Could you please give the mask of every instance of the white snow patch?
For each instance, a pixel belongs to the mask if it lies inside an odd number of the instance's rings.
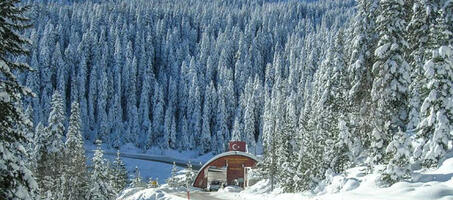
[[[126,190],[116,199],[119,200],[184,200],[184,198],[182,198],[169,194],[163,190],[161,189],[152,188],[148,189],[138,188],[133,188],[131,189]]]

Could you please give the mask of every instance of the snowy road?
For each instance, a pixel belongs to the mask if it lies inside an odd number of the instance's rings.
[[[223,199],[213,196],[212,193],[208,192],[192,192],[194,193],[190,193],[190,199],[193,200],[232,200],[230,199]],[[185,193],[177,193],[176,196],[184,198],[187,198],[187,194]]]
[[[178,166],[183,168],[187,167],[187,165],[188,161],[174,158],[166,156],[161,156],[151,155],[139,154],[121,153],[120,151],[120,157],[135,159],[139,160],[150,161],[159,162],[169,164],[173,164],[173,162]],[[194,170],[198,170],[203,166],[199,163],[192,162],[192,167]],[[105,156],[106,155],[116,156],[116,152],[104,152]]]

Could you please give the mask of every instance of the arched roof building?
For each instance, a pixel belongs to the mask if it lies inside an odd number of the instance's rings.
[[[237,151],[230,151],[218,155],[214,157],[204,164],[199,171],[193,183],[193,187],[203,188],[207,188],[208,182],[214,179],[223,183],[226,185],[233,185],[238,184],[243,187],[246,182],[246,173],[247,168],[255,167],[258,161],[257,157],[251,154],[245,152]]]

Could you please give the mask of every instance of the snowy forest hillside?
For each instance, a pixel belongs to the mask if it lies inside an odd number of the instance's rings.
[[[365,168],[365,173],[377,174],[378,186],[389,186],[397,182],[412,180],[414,171],[438,167],[451,153],[453,146],[453,0],[320,0],[316,1],[216,0],[136,0],[90,1],[54,0],[34,1],[2,0],[0,7],[0,199],[36,199],[39,192],[40,199],[112,199],[126,187],[127,173],[119,155],[112,164],[104,160],[101,145],[116,148],[133,145],[144,152],[152,148],[186,151],[198,151],[198,155],[223,152],[228,141],[241,140],[247,142],[249,152],[263,155],[258,168],[260,179],[269,179],[284,192],[316,191],[328,178],[356,167]],[[87,170],[84,142],[99,145],[93,157],[91,170]]]
[[[252,150],[257,142],[261,143],[264,122],[263,115],[266,96],[270,96],[278,77],[290,83],[297,115],[302,108],[311,88],[311,81],[320,61],[326,53],[331,38],[352,13],[353,1],[323,1],[315,3],[295,2],[238,1],[134,1],[115,2],[68,4],[33,4],[31,17],[34,23],[26,35],[32,40],[31,55],[24,60],[37,71],[21,77],[24,83],[35,92],[36,98],[27,98],[25,103],[33,108],[33,122],[46,126],[51,107],[51,95],[57,90],[62,96],[66,115],[70,116],[70,102],[79,102],[81,109],[82,132],[86,139],[93,142],[98,138],[116,148],[125,143],[132,143],[145,150],[153,146],[182,150],[195,149],[203,153],[211,151],[223,153],[226,142],[234,137],[248,142]]]

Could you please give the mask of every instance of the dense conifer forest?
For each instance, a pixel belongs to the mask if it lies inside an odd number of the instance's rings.
[[[227,141],[246,141],[250,152],[264,155],[259,167],[262,178],[275,177],[285,192],[311,191],[330,174],[343,172],[350,167],[367,166],[371,172],[378,165],[385,165],[381,179],[384,186],[409,178],[412,170],[437,166],[452,147],[453,125],[453,2],[444,0],[320,0],[316,1],[218,0],[167,0],[29,1],[5,0],[0,6],[0,47],[1,169],[12,173],[0,176],[0,197],[26,199],[38,194],[43,198],[66,199],[111,199],[126,186],[127,175],[119,156],[112,166],[105,165],[100,142],[117,149],[126,144],[132,144],[144,151],[154,147],[184,151],[197,151],[201,154],[225,152]],[[93,160],[93,170],[86,171],[84,143],[99,144]],[[120,179],[113,174],[123,174]]]

